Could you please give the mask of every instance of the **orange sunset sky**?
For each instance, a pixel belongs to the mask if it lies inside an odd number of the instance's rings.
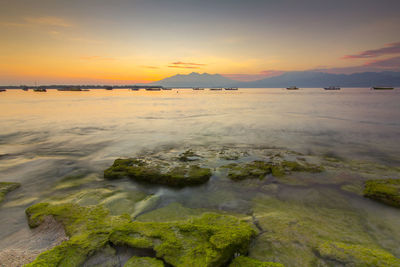
[[[369,71],[400,71],[400,1],[385,0],[377,1],[366,0],[330,1],[304,0],[238,1],[234,0],[212,1],[175,0],[167,1],[117,1],[95,0],[76,1],[46,0],[18,0],[10,1],[0,0],[1,5],[0,12],[0,84],[93,83],[125,84],[151,82],[179,73],[183,74],[197,72],[218,73],[233,79],[244,80],[256,80],[289,71],[314,70],[342,73]]]

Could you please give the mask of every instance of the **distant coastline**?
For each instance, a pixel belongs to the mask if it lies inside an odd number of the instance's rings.
[[[333,85],[341,87],[372,87],[377,86],[400,87],[400,72],[393,72],[389,71],[379,72],[364,72],[349,74],[334,74],[322,72],[310,71],[305,71],[301,72],[287,72],[280,75],[259,80],[246,82],[229,79],[219,74],[198,73],[194,72],[185,75],[179,74],[154,82],[145,84],[114,85],[110,84],[61,84],[39,85],[51,89],[56,89],[64,87],[69,87],[78,86],[83,89],[105,89],[106,87],[121,88],[141,88],[145,89],[148,87],[186,88],[238,87],[239,88],[285,88],[290,85],[294,84],[298,87],[305,88],[322,88]],[[21,89],[25,86],[32,88],[36,87],[28,84],[24,85],[5,85],[0,85],[1,89]]]

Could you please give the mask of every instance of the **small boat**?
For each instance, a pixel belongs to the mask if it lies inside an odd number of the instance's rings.
[[[196,87],[197,88],[191,88],[194,90],[204,90],[204,88],[200,88]]]
[[[225,90],[238,90],[238,88],[236,87],[233,87],[229,88],[225,88]]]
[[[27,86],[23,86],[20,88],[24,91],[28,91],[29,88]]]
[[[139,88],[130,88],[131,91],[139,91],[141,89]]]
[[[172,88],[167,88],[163,87],[162,90],[172,90]]]
[[[288,90],[299,90],[299,88],[295,86],[291,86],[286,88]]]
[[[5,92],[7,90],[5,89],[0,89],[0,92]]]
[[[328,90],[339,90],[342,88],[334,86],[328,86],[330,87],[326,87],[323,89]]]
[[[108,90],[113,90],[113,87],[111,86],[105,86],[105,88],[103,89]]]
[[[161,91],[162,88],[160,87],[153,87],[149,88],[146,88],[147,91]]]
[[[43,87],[39,87],[32,90],[35,92],[47,92],[47,89]]]
[[[392,90],[395,88],[393,87],[372,87],[373,90]]]
[[[82,91],[82,89],[78,86],[71,86],[69,87],[65,87],[59,88],[56,90],[61,91]]]
[[[220,91],[223,89],[221,88],[210,88],[211,91]]]

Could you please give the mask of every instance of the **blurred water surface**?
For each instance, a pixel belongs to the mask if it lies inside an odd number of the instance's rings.
[[[291,91],[277,89],[241,89],[237,91],[196,91],[184,89],[158,92],[118,90],[92,90],[88,92],[61,92],[49,89],[47,93],[26,92],[19,90],[9,90],[0,94],[0,181],[19,182],[23,184],[18,193],[26,198],[26,203],[0,208],[0,239],[27,225],[23,211],[37,196],[43,194],[57,181],[74,171],[99,173],[111,164],[115,158],[133,156],[144,151],[158,150],[163,147],[218,146],[228,146],[243,145],[253,147],[274,147],[288,149],[306,154],[335,156],[339,158],[370,161],[391,166],[400,166],[400,90],[386,91],[373,91],[367,88],[345,88],[339,91],[328,91],[318,88],[314,88]],[[292,198],[297,195],[301,197],[302,191],[289,186],[281,190],[281,197]],[[219,189],[211,184],[195,189],[200,200],[210,192]],[[399,216],[393,214],[392,207],[384,211],[394,227],[398,225]],[[187,203],[193,202],[194,190],[180,190],[181,198],[187,198]],[[163,189],[165,195],[173,195],[177,192]],[[355,199],[361,207],[370,203]],[[371,206],[372,211],[381,210],[381,205]],[[225,205],[240,205],[233,200]],[[0,241],[0,248],[8,244]],[[232,192],[241,188],[231,187]]]

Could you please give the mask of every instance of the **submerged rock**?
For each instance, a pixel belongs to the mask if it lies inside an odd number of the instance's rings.
[[[139,221],[148,222],[166,222],[183,220],[191,218],[200,216],[205,211],[201,209],[193,209],[185,207],[179,203],[175,202],[168,205],[151,211],[138,216],[136,219]]]
[[[113,165],[104,171],[104,177],[107,179],[117,179],[123,177],[129,177],[137,181],[178,187],[201,184],[207,182],[211,176],[211,170],[207,168],[203,168],[197,165],[182,164],[170,166],[166,163],[162,164],[156,161],[152,162],[140,159],[128,158],[130,159],[119,159],[115,160]]]
[[[180,154],[178,159],[183,162],[194,161],[199,160],[201,157],[194,152],[190,149]]]
[[[317,250],[320,256],[336,263],[340,263],[346,266],[375,266],[379,267],[392,266],[400,266],[400,260],[395,257],[391,254],[381,249],[377,248],[370,248],[366,247],[356,244],[347,244],[339,242],[325,242],[318,247]]]
[[[0,204],[4,199],[6,194],[20,187],[20,185],[19,183],[9,182],[0,182]]]
[[[230,267],[284,267],[284,265],[280,264],[281,263],[267,262],[263,262],[258,260],[243,256],[238,256],[240,257],[236,257],[229,266]]]
[[[4,238],[2,241],[7,241],[8,239],[10,245],[6,248],[2,247],[0,250],[0,266],[5,267],[24,266],[34,260],[39,254],[60,244],[68,239],[65,233],[63,225],[50,216],[46,216],[40,226],[32,230],[24,228]]]
[[[156,257],[174,266],[222,266],[231,260],[236,253],[242,254],[246,253],[250,242],[256,233],[248,223],[241,221],[233,216],[221,215],[213,213],[205,213],[201,216],[184,221],[168,222],[145,222],[131,221],[129,215],[111,216],[107,210],[101,206],[92,206],[84,207],[74,204],[53,205],[46,203],[40,203],[29,207],[26,211],[30,228],[40,226],[46,216],[52,216],[64,225],[66,233],[71,239],[41,254],[28,266],[80,266],[91,255],[110,244],[117,246],[128,246],[134,248],[152,250],[156,253]]]
[[[229,169],[228,170],[228,177],[233,180],[256,179],[263,179],[266,175],[271,174],[276,177],[280,177],[293,172],[310,172],[314,173],[323,171],[323,167],[305,162],[300,163],[296,161],[264,162],[266,161],[254,161],[249,163],[233,163],[222,167]]]
[[[254,199],[253,211],[254,223],[259,227],[260,233],[253,242],[249,250],[249,257],[264,261],[278,261],[286,266],[400,266],[400,259],[396,258],[391,252],[395,252],[397,248],[390,245],[382,246],[385,242],[376,238],[378,233],[371,229],[367,232],[365,226],[368,222],[357,211],[343,208],[349,206],[348,202],[339,203],[338,195],[333,192],[331,196],[325,194],[318,197],[318,204],[302,203],[305,199],[301,200],[285,201],[266,196],[261,194]],[[390,234],[396,234],[397,229],[386,228],[385,231],[394,231]],[[313,195],[313,191],[309,191],[306,195]],[[381,263],[384,265],[374,265],[373,262]],[[384,250],[390,248],[392,251]],[[382,263],[391,263],[385,265]]]
[[[141,214],[145,213],[150,210],[151,210],[155,207],[160,203],[161,199],[159,195],[150,195],[148,196],[142,200],[136,203],[135,204],[134,211],[131,215],[132,218],[135,218]]]
[[[400,208],[400,179],[380,179],[376,180],[369,180],[365,182],[364,196],[384,203],[393,206]]]

